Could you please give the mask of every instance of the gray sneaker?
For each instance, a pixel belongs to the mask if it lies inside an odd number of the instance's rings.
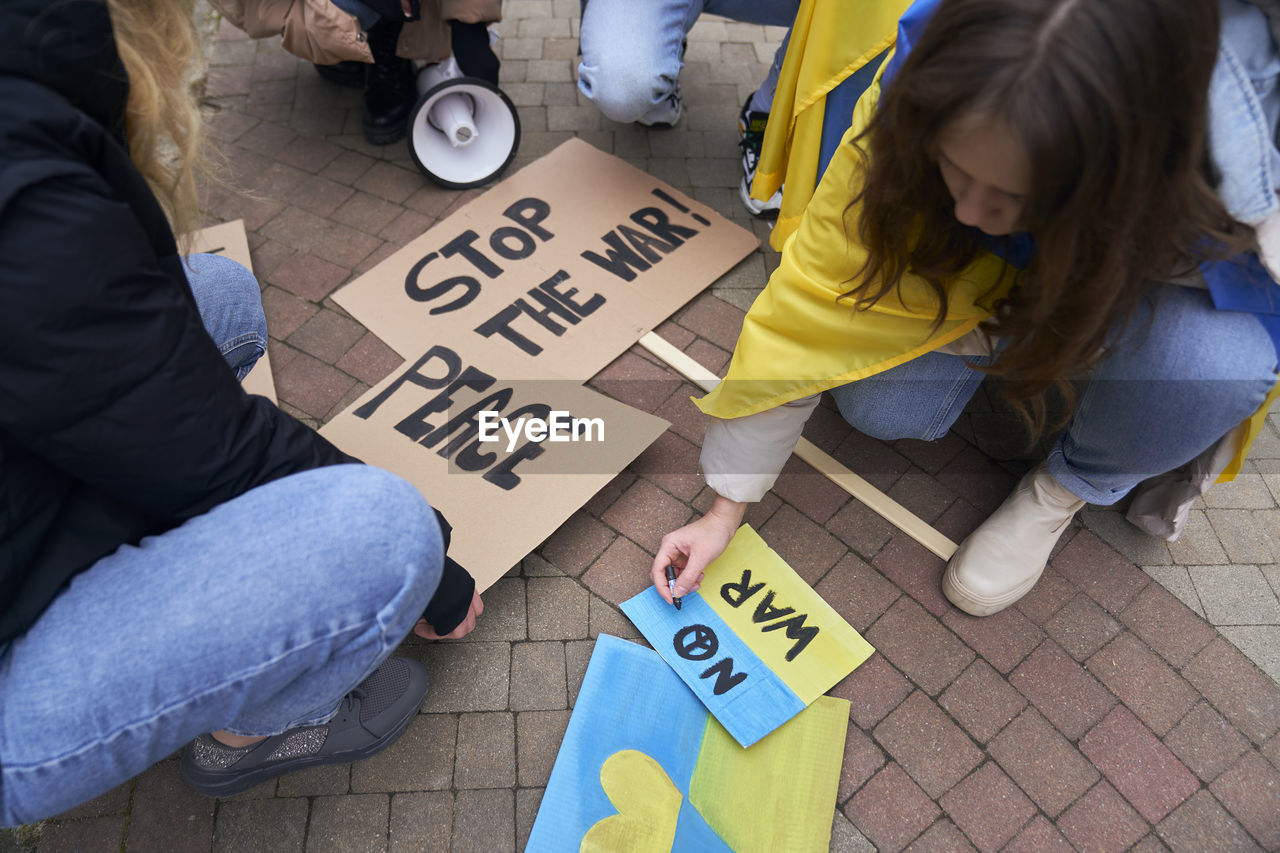
[[[324,725],[294,728],[250,746],[235,748],[223,745],[207,734],[200,735],[183,749],[180,762],[181,774],[195,790],[208,796],[226,797],[282,774],[318,765],[348,763],[374,755],[396,739],[416,715],[430,685],[426,666],[406,658],[388,658],[364,681],[344,697],[334,718]]]

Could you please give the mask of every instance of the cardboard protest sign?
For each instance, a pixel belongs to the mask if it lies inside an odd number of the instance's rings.
[[[193,253],[203,253],[220,254],[230,258],[252,271],[252,263],[243,220],[235,220],[230,222],[208,227],[193,236],[189,251]],[[266,397],[273,402],[278,402],[273,376],[268,353],[264,351],[252,370],[241,382],[242,388],[248,393]]]
[[[405,358],[416,358],[428,345],[441,344],[506,380],[549,375],[585,381],[758,246],[758,238],[655,178],[579,140],[570,140],[476,199],[334,294],[334,300]]]
[[[874,649],[747,525],[741,526],[722,555],[706,569],[700,591],[684,597],[680,611],[669,604],[651,587],[622,604],[622,610],[732,736],[744,747],[750,746],[804,709],[874,653]]]
[[[599,636],[525,850],[531,853],[567,853],[571,851],[708,851],[816,853],[828,850],[849,711],[849,701],[824,696],[748,751],[737,744],[655,652],[610,635]]]
[[[323,427],[319,432],[349,454],[402,475],[416,486],[455,526],[449,554],[470,571],[483,591],[532,550],[665,430],[667,422],[594,392],[577,382],[553,378],[504,380],[479,368],[445,345],[436,345],[392,374]]]

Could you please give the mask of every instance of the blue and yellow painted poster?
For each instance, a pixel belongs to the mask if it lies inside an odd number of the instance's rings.
[[[671,606],[652,587],[622,604],[622,609],[664,659],[741,746],[750,746],[801,711],[873,654],[874,648],[806,583],[748,526],[743,524],[722,555],[706,569],[700,591],[684,598],[680,611]]]
[[[849,713],[849,701],[824,696],[749,750],[740,747],[666,663],[654,652],[614,636],[599,636],[526,848],[529,853],[664,853],[668,851],[756,853],[827,851]]]

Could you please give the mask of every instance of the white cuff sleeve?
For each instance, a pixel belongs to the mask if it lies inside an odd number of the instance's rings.
[[[800,437],[805,423],[819,400],[819,395],[812,395],[753,415],[729,419],[714,419],[706,433],[701,452],[700,464],[708,485],[721,496],[737,501],[752,502],[760,500],[773,485]]]

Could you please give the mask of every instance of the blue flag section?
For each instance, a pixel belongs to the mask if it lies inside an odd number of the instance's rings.
[[[655,649],[736,741],[744,747],[750,746],[804,709],[806,705],[707,603],[699,592],[683,598],[683,609],[677,610],[651,588],[621,604],[621,608]]]

